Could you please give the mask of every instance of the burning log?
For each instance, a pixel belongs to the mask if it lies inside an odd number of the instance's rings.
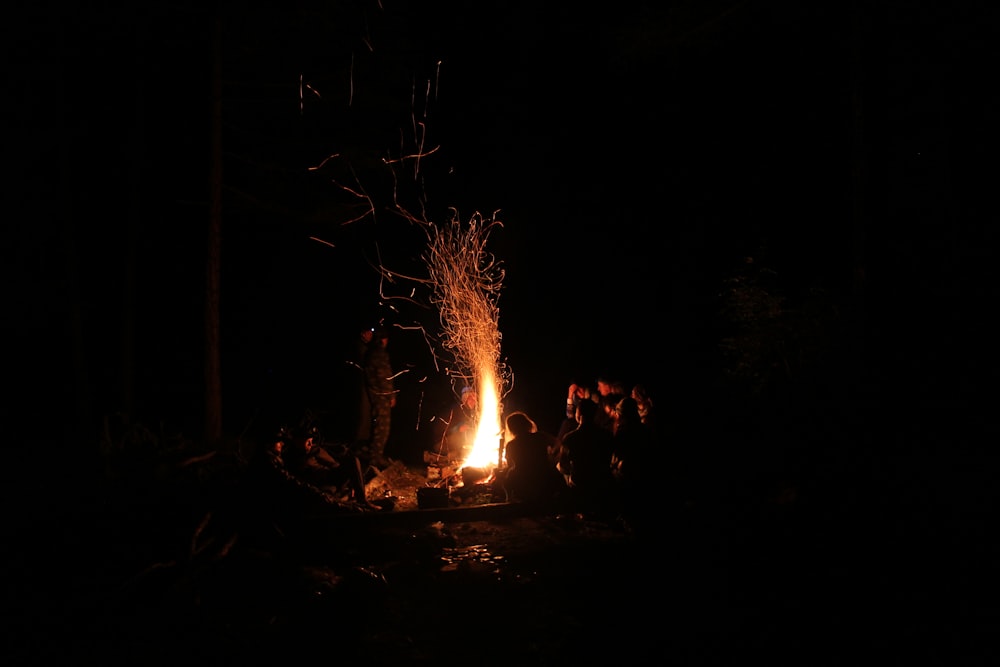
[[[452,490],[451,496],[453,505],[460,506],[487,505],[507,502],[505,490],[491,477],[484,481],[472,484],[467,484]]]
[[[461,474],[463,485],[468,486],[476,484],[488,479],[492,476],[492,472],[489,469],[480,467],[466,466],[461,469]]]

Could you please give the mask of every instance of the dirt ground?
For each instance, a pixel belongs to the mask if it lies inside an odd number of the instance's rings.
[[[429,483],[425,468],[397,465],[371,480],[370,488],[393,500],[392,511],[329,515],[281,525],[185,506],[186,494],[158,507],[133,503],[55,502],[22,533],[13,529],[8,545],[33,547],[6,565],[3,665],[58,664],[86,658],[108,665],[247,664],[350,661],[371,664],[471,663],[477,665],[556,665],[607,660],[690,665],[727,665],[752,655],[790,664],[849,665],[873,638],[896,648],[899,637],[915,642],[939,638],[948,626],[911,613],[905,625],[886,626],[878,605],[909,600],[914,610],[929,593],[927,570],[906,569],[914,552],[886,549],[885,516],[862,504],[855,510],[832,509],[827,499],[807,489],[758,504],[654,504],[643,522],[630,524],[615,516],[559,511],[523,511],[509,503],[422,509],[416,491]]]
[[[618,521],[567,513],[518,511],[510,504],[420,509],[416,491],[429,485],[425,469],[396,464],[369,482],[369,489],[393,500],[392,511],[331,515],[279,526],[184,507],[184,495],[161,507],[78,505],[59,504],[47,525],[56,529],[31,555],[7,570],[18,575],[7,587],[9,634],[3,649],[4,664],[49,664],[85,655],[104,664],[207,664],[272,661],[356,660],[372,664],[416,664],[453,660],[489,664],[555,664],[590,656],[594,650],[639,656],[648,652],[647,636],[636,630],[650,621],[646,601],[655,587],[662,585],[663,563],[647,568],[646,545]]]
[[[407,465],[397,461],[387,468],[369,476],[366,488],[366,493],[369,499],[377,499],[381,497],[391,497],[393,501],[392,506],[395,511],[410,511],[419,509],[418,502],[418,490],[422,488],[434,487],[445,488],[447,480],[443,480],[439,474],[433,478],[428,477],[428,466]]]

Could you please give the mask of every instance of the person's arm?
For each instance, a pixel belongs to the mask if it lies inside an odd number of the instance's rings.
[[[567,438],[564,439],[558,453],[556,467],[563,475],[568,477],[571,471],[571,447],[567,445]]]
[[[518,445],[513,439],[506,443],[504,450],[504,456],[508,464],[508,468],[512,468],[516,467],[518,453],[517,451]]]
[[[579,386],[574,383],[569,386],[569,390],[566,405],[566,419],[575,419],[575,413],[576,399],[578,387]]]
[[[317,447],[317,449],[315,457],[318,462],[329,468],[336,468],[340,466],[340,464],[328,451],[321,447]]]

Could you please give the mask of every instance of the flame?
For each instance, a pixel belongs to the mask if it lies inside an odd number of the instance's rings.
[[[492,368],[487,367],[481,370],[481,377],[479,385],[479,403],[480,411],[477,429],[472,450],[463,462],[461,467],[471,467],[489,469],[497,466],[499,462],[501,433],[500,420],[500,402],[496,376]]]

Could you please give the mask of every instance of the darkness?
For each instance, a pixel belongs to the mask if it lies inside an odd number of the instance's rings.
[[[843,354],[847,378],[812,374],[809,383],[836,385],[835,392],[875,386],[881,400],[953,406],[982,398],[979,389],[996,365],[988,322],[993,251],[986,140],[997,96],[978,76],[990,52],[991,9],[926,5],[849,10],[837,4],[756,3],[691,7],[684,3],[640,3],[616,10],[539,8],[529,3],[478,4],[475,12],[360,2],[223,10],[224,178],[221,323],[225,428],[231,435],[270,427],[286,411],[335,404],[352,334],[375,317],[394,325],[435,327],[434,312],[379,300],[377,265],[419,276],[423,236],[393,212],[394,201],[432,222],[495,212],[502,224],[488,245],[506,271],[501,301],[502,356],[515,375],[507,403],[527,409],[550,428],[569,380],[607,374],[647,384],[683,415],[694,405],[712,404],[726,365],[718,346],[733,323],[722,313],[727,284],[753,261],[789,314],[820,307],[837,315],[824,323],[824,354]],[[9,420],[25,435],[42,423],[53,442],[91,438],[102,417],[120,411],[197,434],[202,424],[204,263],[209,199],[211,16],[199,5],[112,5],[99,10],[36,7],[8,28],[11,130],[17,137],[10,201],[21,214],[9,228],[7,340],[26,367]],[[421,335],[402,332],[393,344],[405,381],[439,375]],[[425,146],[439,149],[393,178],[381,160],[412,148],[414,118],[426,127]],[[360,209],[339,185],[361,187],[372,196],[377,214],[349,224]],[[404,389],[417,402],[420,385]]]
[[[221,332],[224,431],[230,438],[259,436],[308,409],[338,412],[353,333],[374,319],[435,332],[433,311],[379,296],[378,264],[407,275],[421,270],[422,234],[393,211],[395,202],[431,222],[499,212],[489,248],[506,270],[501,302],[502,357],[515,377],[504,405],[527,410],[546,428],[556,429],[569,381],[606,374],[649,386],[676,428],[705,459],[729,450],[720,437],[851,442],[838,455],[810,454],[840,467],[810,473],[825,484],[845,474],[893,494],[930,477],[950,491],[981,487],[996,458],[983,444],[994,438],[996,209],[991,142],[999,98],[982,69],[996,57],[997,10],[987,3],[646,2],[580,7],[513,1],[427,9],[407,2],[308,2],[222,5],[224,175]],[[52,473],[72,485],[95,460],[102,418],[119,412],[198,437],[204,421],[204,287],[209,198],[212,18],[207,3],[103,3],[99,9],[37,4],[6,24],[9,161],[5,331],[17,382],[4,413],[12,461],[42,466],[26,478]],[[391,348],[403,387],[395,445],[401,449],[442,379],[421,334],[399,329]],[[776,321],[743,320],[727,298],[750,299],[760,285],[782,314]],[[412,151],[417,120],[434,152],[392,174],[382,160]],[[349,223],[364,210],[340,185],[370,194],[376,214]],[[762,467],[752,450],[719,465]],[[410,292],[404,280],[387,288],[393,296]]]

